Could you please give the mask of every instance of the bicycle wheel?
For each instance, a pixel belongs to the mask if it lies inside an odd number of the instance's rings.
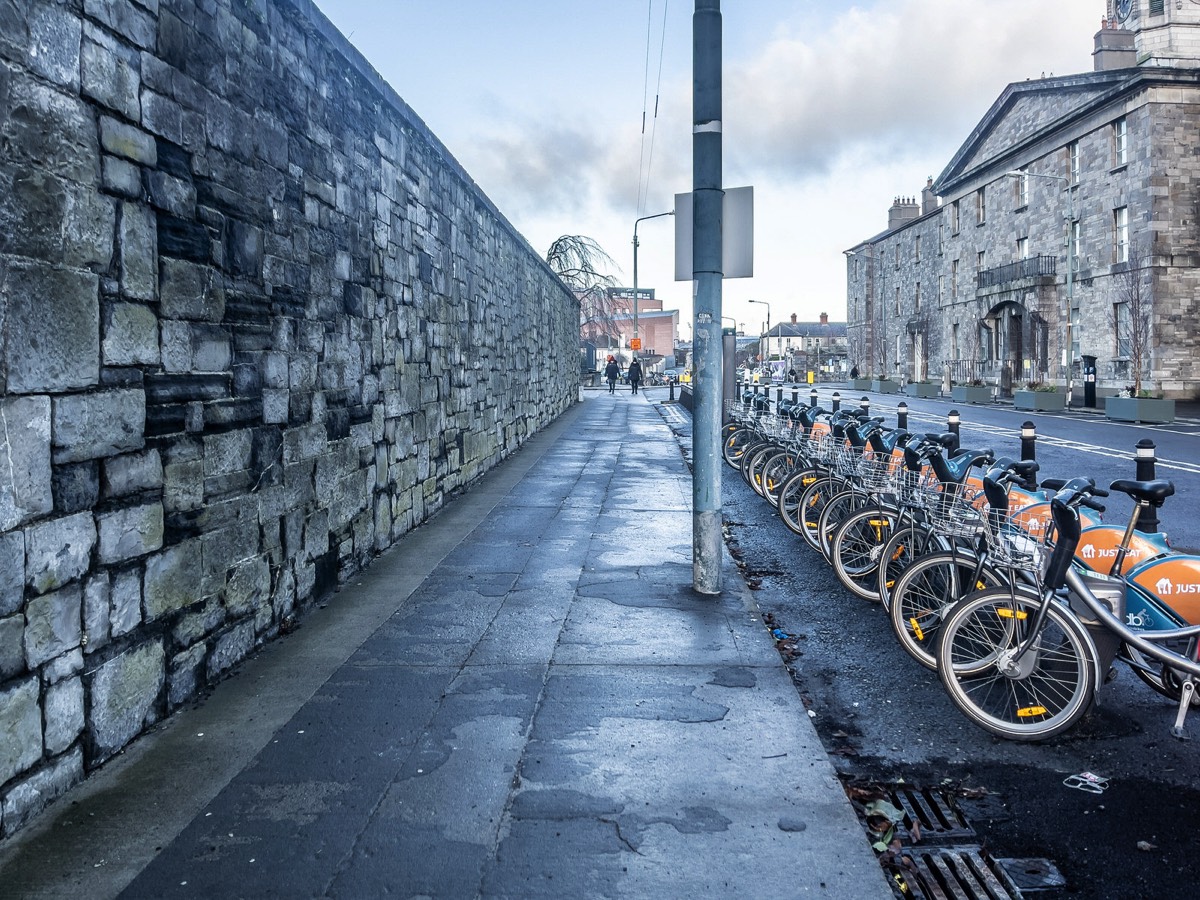
[[[781,450],[769,457],[763,465],[761,478],[764,498],[774,507],[778,507],[780,490],[784,482],[794,469],[797,463],[797,458],[793,452],[788,450]]]
[[[1117,658],[1126,663],[1140,680],[1156,692],[1178,704],[1181,698],[1183,675],[1152,658],[1148,657],[1135,647],[1123,643],[1119,649]],[[1200,706],[1200,693],[1193,693],[1190,706],[1195,707]],[[1185,648],[1176,648],[1178,652],[1190,655]]]
[[[1027,741],[1048,739],[1065,731],[1086,714],[1096,692],[1098,664],[1094,647],[1084,628],[1065,606],[1052,600],[1046,608],[1044,622],[1025,655],[1014,661],[1018,648],[1026,641],[1042,602],[1041,597],[1023,590],[991,589],[972,594],[954,606],[943,621],[936,656],[940,677],[953,703],[973,722],[993,734],[1006,739]]]
[[[877,583],[879,598],[885,608],[890,608],[895,584],[906,568],[917,560],[930,554],[951,549],[951,541],[932,530],[928,525],[910,522],[895,529],[881,553]]]
[[[823,475],[815,468],[797,469],[786,478],[779,492],[778,510],[786,526],[797,535],[803,535],[803,508],[801,503],[803,492]]]
[[[799,533],[809,547],[815,551],[820,552],[819,526],[822,515],[831,498],[844,489],[844,482],[837,478],[825,475],[807,486],[800,497],[797,515],[800,523]]]
[[[872,506],[854,512],[837,527],[830,541],[830,558],[835,573],[843,585],[855,595],[867,600],[879,601],[879,591],[877,580],[882,553],[899,523],[899,514],[895,511]]]
[[[779,446],[773,441],[763,440],[752,445],[743,455],[741,469],[742,477],[753,490],[761,496],[761,466],[769,456],[779,450]]]
[[[889,616],[893,630],[902,648],[921,665],[929,669],[937,668],[935,653],[943,616],[967,593],[1005,584],[1004,575],[985,564],[976,574],[977,560],[973,555],[958,551],[930,553],[911,563],[896,581],[890,597]]]
[[[743,427],[732,432],[723,439],[722,454],[725,462],[735,469],[740,468],[742,455],[749,445],[756,437],[755,433],[751,428]]]
[[[818,520],[817,536],[818,548],[828,562],[832,562],[831,549],[831,542],[834,530],[854,512],[864,508],[873,502],[869,496],[859,489],[849,487],[842,481],[842,489],[828,498]]]

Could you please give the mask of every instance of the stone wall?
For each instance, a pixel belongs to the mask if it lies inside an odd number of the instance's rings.
[[[46,804],[292,623],[295,618],[568,407],[578,393],[578,304],[426,127],[306,0],[0,0],[0,836],[14,833]]]

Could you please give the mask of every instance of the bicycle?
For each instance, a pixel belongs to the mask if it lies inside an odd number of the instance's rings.
[[[1055,542],[1040,580],[974,592],[955,604],[943,621],[936,654],[939,675],[952,701],[973,722],[999,737],[1016,740],[1043,740],[1065,732],[1084,716],[1096,698],[1101,679],[1124,645],[1161,665],[1179,684],[1178,712],[1171,733],[1180,738],[1200,675],[1200,625],[1189,622],[1187,617],[1200,618],[1200,605],[1188,599],[1200,597],[1200,556],[1171,555],[1141,563],[1124,577],[1088,570],[1072,564],[1082,533],[1078,506],[1099,506],[1091,497],[1107,495],[1088,477],[1068,481],[1051,501]],[[1170,482],[1122,482],[1109,486],[1127,492],[1138,505],[1160,503],[1174,491]],[[1138,605],[1136,627],[1126,618],[1131,598]],[[1163,595],[1189,600],[1176,610]]]

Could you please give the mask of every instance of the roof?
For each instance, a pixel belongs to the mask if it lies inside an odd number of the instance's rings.
[[[1157,67],[1134,67],[1025,81],[1009,84],[978,123],[936,180],[932,188],[941,196],[952,195],[966,188],[982,169],[1003,170],[1019,167],[1031,157],[1045,155],[1038,147],[1054,134],[1066,130],[1125,96],[1153,85],[1196,85],[1197,69]]]
[[[832,338],[845,336],[847,332],[847,324],[843,322],[833,322],[823,323],[819,322],[799,322],[795,323],[787,322],[773,326],[767,334],[771,337],[823,337]]]

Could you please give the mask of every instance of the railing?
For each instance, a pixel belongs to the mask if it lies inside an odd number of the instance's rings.
[[[997,267],[983,270],[977,273],[977,289],[984,289],[1001,285],[1022,279],[1056,275],[1057,257],[1046,255],[1039,255]]]

